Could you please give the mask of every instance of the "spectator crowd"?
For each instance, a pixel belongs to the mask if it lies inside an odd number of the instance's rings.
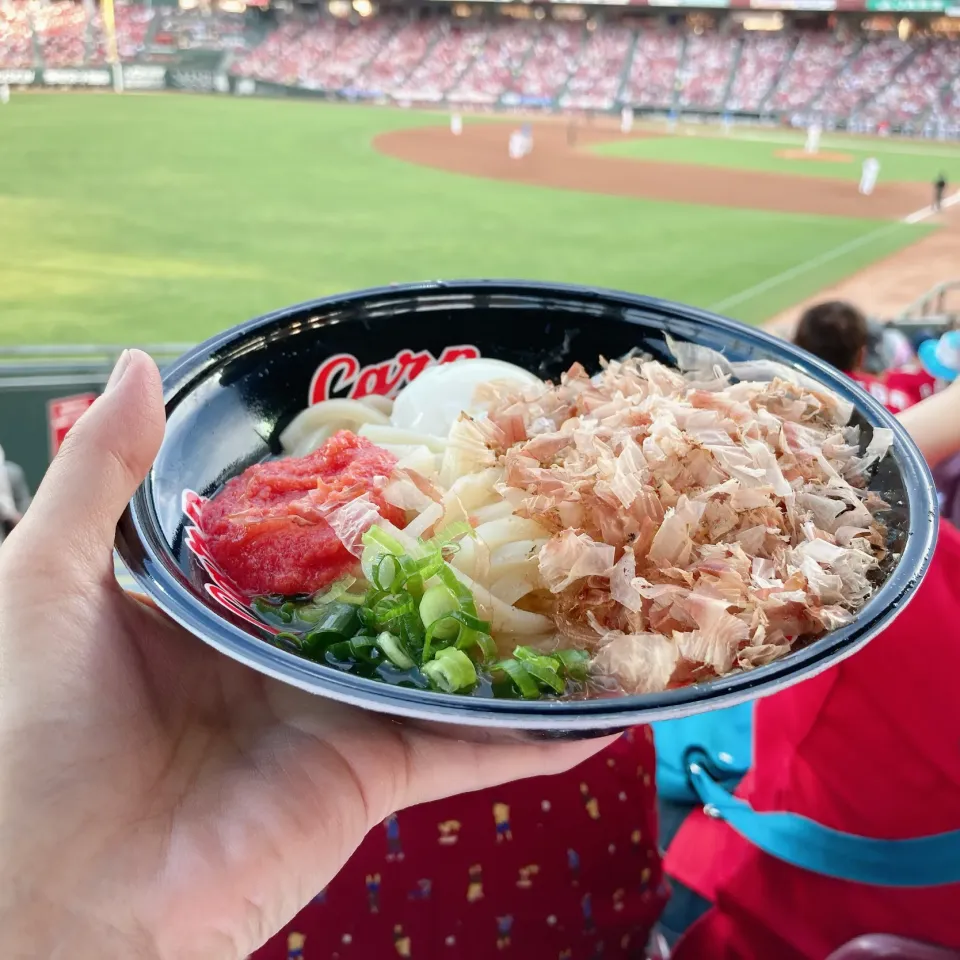
[[[790,30],[761,34],[741,32],[725,21],[714,30],[691,29],[655,15],[627,20],[477,19],[387,12],[366,18],[340,19],[316,12],[291,15],[261,38],[241,14],[120,4],[116,6],[117,44],[121,60],[142,60],[171,51],[205,49],[230,53],[226,68],[239,76],[359,97],[486,106],[500,105],[553,106],[581,110],[610,110],[623,104],[666,111],[738,112],[785,117],[796,125],[846,126],[859,132],[896,128],[908,133],[943,137],[960,135],[960,42],[920,31],[908,39],[861,33],[851,28]],[[100,10],[69,0],[7,0],[0,4],[0,67],[77,66],[103,63],[108,53]]]

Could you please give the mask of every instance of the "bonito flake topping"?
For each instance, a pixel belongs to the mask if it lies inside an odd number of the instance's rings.
[[[628,693],[657,691],[768,663],[796,643],[848,623],[873,590],[871,578],[885,554],[885,529],[875,516],[886,505],[866,488],[867,474],[890,448],[892,432],[878,429],[862,455],[858,428],[847,425],[852,408],[824,388],[773,368],[773,380],[734,380],[737,365],[705,363],[685,374],[653,360],[610,362],[592,379],[578,363],[546,390],[506,393],[494,398],[487,418],[471,422],[504,468],[500,492],[522,516],[536,521],[552,534],[537,556],[541,580],[554,599],[553,616],[559,632],[584,642],[584,624],[592,640],[594,675]]]

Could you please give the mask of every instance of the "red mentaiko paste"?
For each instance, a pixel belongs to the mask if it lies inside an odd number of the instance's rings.
[[[328,523],[315,513],[315,507],[329,499],[341,500],[367,493],[384,518],[398,526],[404,525],[404,512],[382,500],[378,490],[397,462],[395,456],[348,431],[339,431],[314,452],[302,458],[288,458],[256,464],[228,482],[219,494],[204,505],[200,520],[212,558],[238,588],[249,595],[313,593],[349,571],[358,562],[342,544]]]

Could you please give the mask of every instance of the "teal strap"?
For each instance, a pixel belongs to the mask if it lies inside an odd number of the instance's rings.
[[[960,830],[905,840],[879,840],[836,831],[800,815],[785,813],[759,813],[745,801],[731,795],[710,776],[707,755],[695,750],[688,753],[688,770],[691,784],[703,803],[707,814],[724,820],[749,842],[774,858],[821,875],[844,880],[885,887],[930,887],[960,882]]]

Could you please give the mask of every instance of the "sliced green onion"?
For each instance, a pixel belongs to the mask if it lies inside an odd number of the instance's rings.
[[[448,622],[456,623],[458,632],[452,632],[451,639],[456,636],[456,648],[467,651],[477,646],[481,652],[481,659],[485,660],[495,656],[497,651],[489,634],[489,624],[461,611],[453,613],[433,622],[427,629],[423,657],[424,662],[429,660],[429,650],[433,639],[441,626],[445,628]]]
[[[253,608],[259,613],[263,615],[278,615],[277,603],[272,603],[267,597],[256,597],[252,602]]]
[[[361,625],[356,607],[351,604],[336,602],[326,606],[323,616],[318,620],[313,628],[303,637],[302,644],[304,648],[312,651],[340,640],[348,639],[358,632]]]
[[[370,606],[365,605],[358,608],[358,618],[365,629],[373,631],[377,631],[377,618]]]
[[[523,646],[516,646],[514,650],[513,655],[516,659],[524,661],[538,658],[541,655],[531,647]]]
[[[474,631],[489,633],[491,626],[489,621],[482,620],[468,612],[461,611],[455,615],[457,620],[466,628]]]
[[[316,605],[312,604],[306,604],[298,608],[297,613],[297,619],[306,623],[317,623],[326,613],[326,605]]]
[[[275,639],[286,645],[292,646],[298,650],[302,649],[302,644],[301,637],[296,634],[289,632],[280,632],[275,635]]]
[[[473,663],[462,651],[449,647],[437,651],[433,660],[423,665],[422,670],[433,686],[443,692],[452,693],[473,687],[477,681],[477,675]]]
[[[399,636],[403,647],[417,663],[421,663],[423,659],[422,654],[425,644],[425,631],[417,613],[410,613],[401,617],[391,625],[395,632],[399,625]]]
[[[523,665],[528,672],[538,683],[551,689],[554,693],[561,694],[565,691],[565,682],[559,675],[557,668],[557,662],[547,657],[539,657],[535,659],[523,661]]]
[[[433,654],[433,646],[435,638],[441,640],[441,644],[443,644],[442,638],[436,637],[436,631],[439,629],[446,629],[448,622],[453,623],[456,629],[453,636],[457,636],[461,628],[454,618],[454,615],[449,615],[436,620],[426,628],[424,644],[421,655],[421,664],[430,660]]]
[[[379,590],[390,592],[396,589],[401,577],[401,569],[396,557],[388,553],[382,553],[376,559],[372,568],[372,581]]]
[[[477,631],[473,637],[475,649],[479,650],[481,662],[489,662],[495,659],[499,652],[496,644],[490,634],[486,632]]]
[[[506,659],[497,663],[496,667],[504,671],[516,687],[524,699],[537,699],[540,695],[537,683],[527,670],[523,662],[513,659]]]
[[[586,682],[590,657],[586,651],[575,649],[565,649],[554,652],[554,656],[561,662],[566,676],[575,681],[580,682]]]
[[[471,591],[460,580],[449,565],[445,563],[436,574],[441,581],[458,599],[461,613],[454,615],[463,625],[457,640],[458,649],[468,649],[477,645],[481,650],[485,660],[495,655],[489,637],[485,640],[481,635],[490,633],[490,623],[479,619],[475,600]]]
[[[356,607],[362,606],[365,602],[367,597],[366,593],[361,594],[348,592],[340,595],[338,602],[349,604]]]
[[[293,619],[297,609],[296,605],[292,601],[287,601],[282,604],[277,611],[280,618],[284,623],[291,623]]]
[[[338,633],[344,636],[351,636],[356,633],[359,627],[359,619],[356,607],[352,604],[337,601],[327,606],[326,615],[318,621],[314,630],[330,633]]]
[[[414,599],[419,600],[423,593],[424,587],[424,579],[433,576],[433,565],[435,561],[433,556],[417,560],[407,554],[397,558],[401,572],[398,576],[395,589],[402,589],[409,593]]]
[[[434,537],[427,541],[420,541],[426,549],[433,549],[439,552],[449,547],[456,545],[456,541],[465,536],[475,536],[475,529],[467,521],[454,521],[436,533]]]
[[[378,553],[386,552],[398,556],[405,554],[406,550],[400,542],[378,526],[374,525],[369,528],[362,536],[361,541],[366,546],[375,545],[379,548]]]
[[[379,599],[373,606],[373,611],[377,624],[381,627],[400,617],[413,612],[415,608],[413,600],[408,594],[390,594]]]
[[[362,660],[374,660],[378,659],[379,649],[377,645],[377,638],[363,634],[352,637],[349,641],[349,645],[351,654],[355,659]]]
[[[420,617],[431,636],[444,641],[453,640],[458,636],[461,628],[460,624],[449,615],[460,611],[460,601],[446,585],[438,584],[425,592],[419,606]]]
[[[412,669],[415,665],[414,661],[403,647],[399,638],[387,631],[383,631],[377,638],[377,644],[385,655],[393,664],[402,669]]]
[[[437,575],[443,584],[451,590],[461,603],[461,608],[476,616],[476,608],[475,601],[471,592],[456,575],[450,565],[444,564],[438,571]]]
[[[329,645],[323,652],[324,659],[329,663],[348,663],[354,659],[350,641],[342,640]]]
[[[442,554],[439,550],[432,550],[429,554],[416,562],[415,576],[422,581],[426,581],[437,575],[444,562]]]
[[[320,590],[312,597],[308,606],[318,607],[339,600],[356,582],[356,577],[347,575],[331,583],[327,589],[321,593]],[[306,607],[301,607],[300,614],[300,618],[304,619],[303,612]]]

